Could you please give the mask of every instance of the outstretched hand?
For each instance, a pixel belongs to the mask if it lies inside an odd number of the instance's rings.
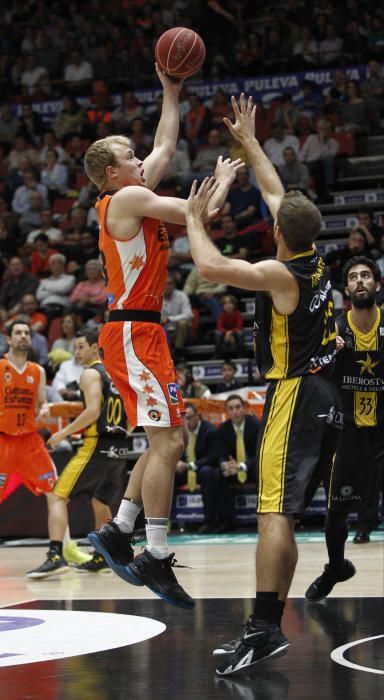
[[[161,69],[157,63],[155,63],[155,69],[160,81],[162,84],[164,90],[169,89],[177,95],[179,94],[183,85],[184,79],[179,79],[168,75]]]
[[[243,93],[241,93],[239,103],[240,109],[234,96],[231,97],[231,103],[233,108],[235,119],[234,125],[229,118],[225,117],[224,116],[223,121],[228,128],[233,137],[238,141],[244,143],[244,142],[255,139],[255,125],[256,105],[253,105],[252,97],[249,97],[247,101]]]
[[[240,158],[233,161],[229,158],[223,160],[223,156],[219,156],[217,162],[215,170],[214,176],[218,181],[227,183],[232,184],[236,177],[236,172],[240,167],[244,166],[244,162]]]
[[[208,213],[209,202],[218,189],[219,184],[214,177],[209,178],[205,178],[197,193],[197,181],[195,180],[192,185],[189,197],[187,201],[187,216],[193,216],[203,221],[209,220],[217,216],[220,208],[216,208]]]

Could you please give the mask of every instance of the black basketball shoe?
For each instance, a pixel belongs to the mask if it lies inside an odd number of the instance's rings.
[[[217,667],[216,672],[219,675],[231,675],[258,663],[270,657],[276,658],[285,654],[289,646],[289,642],[282,632],[278,625],[261,620],[254,619],[251,615],[246,625],[243,634],[235,651],[227,656],[225,661]]]
[[[331,569],[328,563],[325,565],[323,573],[319,577],[314,580],[305,593],[306,598],[311,601],[319,601],[325,598],[332,590],[336,583],[345,581],[353,577],[356,572],[354,565],[348,560],[344,560],[344,564],[342,569],[337,571]]]
[[[167,557],[162,559],[156,559],[146,548],[142,553],[136,556],[126,568],[138,586],[145,584],[149,589],[161,598],[173,605],[178,607],[190,609],[195,606],[195,602],[184,590],[178,582],[172,568],[176,564],[173,553]]]
[[[241,637],[227,642],[225,642],[217,646],[213,651],[213,655],[219,655],[232,654],[237,649],[241,642]]]
[[[47,553],[47,559],[42,565],[35,569],[27,572],[26,576],[31,579],[41,579],[56,575],[59,575],[70,572],[70,568],[62,555],[56,550],[49,550]]]
[[[75,569],[83,573],[111,573],[111,570],[103,556],[99,553],[95,552],[93,556],[90,560],[77,565],[76,565]]]
[[[134,557],[134,551],[131,544],[136,542],[135,536],[134,532],[125,533],[121,531],[114,521],[109,521],[103,525],[100,529],[89,533],[88,538],[91,543],[94,547],[104,558],[111,569],[120,577],[124,580],[134,585],[144,585],[141,581],[134,579],[128,572],[127,567]]]

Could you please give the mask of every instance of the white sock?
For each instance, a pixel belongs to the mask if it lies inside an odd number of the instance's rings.
[[[151,555],[158,559],[162,559],[167,557],[169,553],[167,541],[168,522],[168,518],[152,518],[148,517],[146,520],[146,529],[147,543],[146,548],[150,551]]]
[[[118,526],[121,531],[125,533],[131,532],[134,530],[134,526],[136,519],[138,515],[142,509],[142,506],[140,506],[133,501],[124,497],[121,503],[117,514],[113,520]]]

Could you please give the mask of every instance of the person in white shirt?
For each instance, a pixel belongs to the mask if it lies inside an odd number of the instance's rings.
[[[27,57],[27,67],[21,76],[21,83],[24,93],[32,96],[41,89],[46,93],[49,94],[50,90],[49,83],[49,77],[46,68],[37,64],[35,55],[32,54]]]
[[[320,202],[325,202],[329,200],[329,187],[334,183],[335,171],[334,161],[339,149],[339,145],[337,141],[332,138],[332,126],[330,122],[324,119],[320,119],[317,124],[317,133],[309,135],[305,141],[299,153],[299,160],[307,165],[310,173],[315,180],[316,193]]]
[[[48,237],[51,244],[56,243],[61,241],[63,236],[60,228],[54,226],[52,211],[49,209],[44,209],[41,213],[41,227],[33,230],[28,234],[27,239],[27,243],[33,243],[37,236],[42,233],[45,233]]]
[[[91,64],[83,59],[81,52],[76,49],[71,53],[70,63],[66,65],[64,72],[64,80],[69,83],[71,88],[76,88],[81,81],[90,80],[93,78],[93,68]]]
[[[71,358],[62,362],[52,382],[52,389],[60,394],[64,400],[71,401],[80,400],[79,384],[81,375],[84,369],[82,365],[77,362],[75,358]]]
[[[52,255],[49,261],[49,265],[51,272],[51,276],[41,281],[36,292],[36,296],[45,313],[49,312],[50,308],[54,311],[56,307],[67,307],[69,300],[69,295],[75,285],[75,277],[65,273],[65,269],[66,259],[64,255],[60,254]]]
[[[175,288],[175,282],[173,277],[169,276],[166,282],[164,292],[164,298],[161,316],[161,322],[167,335],[169,341],[173,347],[173,356],[178,359],[182,359],[184,347],[187,340],[189,328],[192,320],[192,310],[188,296],[182,291]]]
[[[286,134],[284,126],[278,123],[274,123],[272,126],[272,137],[266,140],[263,146],[263,149],[271,162],[276,166],[284,165],[284,158],[283,153],[286,147],[291,147],[298,155],[299,149],[299,141],[294,135]]]

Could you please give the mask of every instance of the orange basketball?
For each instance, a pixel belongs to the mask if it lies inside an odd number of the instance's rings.
[[[195,74],[201,67],[204,61],[206,53],[204,42],[198,34],[191,29],[182,27],[175,27],[164,32],[157,41],[155,48],[155,54],[157,63],[160,69],[164,71],[169,76],[177,78],[185,78]]]

